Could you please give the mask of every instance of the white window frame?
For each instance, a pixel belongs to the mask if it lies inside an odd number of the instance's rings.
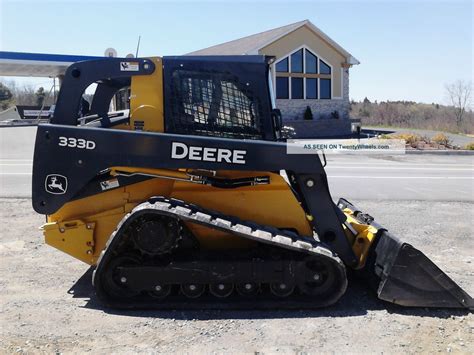
[[[334,69],[332,65],[327,59],[323,57],[316,51],[311,48],[307,45],[303,44],[290,52],[282,56],[276,60],[272,65],[274,91],[276,94],[276,79],[277,75],[276,68],[276,63],[288,57],[288,72],[291,76],[288,76],[288,85],[289,91],[287,100],[322,100],[343,99],[343,77],[342,66],[341,69],[341,96],[337,97],[333,95],[334,73]],[[303,77],[303,99],[292,99],[291,74],[291,55],[302,49],[308,50],[314,55],[318,58],[317,63],[317,70],[320,75],[320,59],[324,61],[331,69],[331,99],[320,99],[320,80],[317,80],[317,99],[306,99],[306,77]],[[303,74],[306,74],[306,58],[305,51],[303,51]]]

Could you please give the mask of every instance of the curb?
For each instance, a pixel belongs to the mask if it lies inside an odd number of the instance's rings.
[[[43,120],[44,119],[38,121],[37,119],[23,119],[19,120],[12,120],[0,121],[0,128],[11,127],[9,128],[16,127],[26,127],[37,126],[44,123],[49,123],[49,121]]]
[[[0,124],[0,129],[3,128],[13,128],[30,127],[36,127],[39,125],[37,124],[30,124],[14,125],[4,125]]]
[[[421,155],[425,154],[440,155],[474,155],[474,150],[406,150],[405,154]]]

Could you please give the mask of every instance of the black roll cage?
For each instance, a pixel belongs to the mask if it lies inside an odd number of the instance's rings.
[[[156,68],[152,60],[145,58],[105,58],[103,59],[79,62],[72,64],[65,73],[51,123],[74,126],[80,124],[78,118],[83,92],[92,84],[97,84],[88,115],[97,115],[100,119],[102,127],[110,127],[109,106],[112,99],[117,92],[131,84],[131,77],[139,75],[149,75],[162,68]],[[268,140],[274,140],[279,137],[277,132],[280,128],[278,122],[279,110],[273,110],[270,97],[270,89],[268,81],[269,65],[274,57],[257,56],[177,56],[163,57],[163,81],[165,125],[165,132],[176,133],[172,129],[173,113],[170,108],[174,101],[173,95],[172,76],[175,71],[185,68],[199,72],[209,70],[224,72],[239,78],[240,85],[245,85],[252,89],[254,95],[258,96],[261,122],[261,139]],[[123,63],[131,64],[136,70],[123,70]]]

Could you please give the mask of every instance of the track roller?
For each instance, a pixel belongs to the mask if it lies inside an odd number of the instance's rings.
[[[182,284],[180,288],[181,292],[187,297],[192,299],[200,297],[205,291],[206,288],[204,284]]]
[[[234,285],[231,283],[218,283],[214,284],[209,284],[209,289],[210,293],[216,297],[220,298],[224,298],[229,296],[233,293]]]
[[[130,298],[138,295],[140,291],[129,288],[127,284],[127,280],[124,276],[120,277],[118,270],[121,267],[137,266],[141,264],[140,258],[134,255],[126,255],[118,256],[111,260],[108,268],[106,273],[104,273],[102,278],[104,283],[108,289],[109,293],[118,298]]]
[[[248,297],[257,295],[260,289],[260,285],[257,283],[253,283],[247,282],[249,283],[236,284],[236,292],[242,296]]]
[[[298,287],[303,294],[314,296],[320,296],[327,292],[331,292],[333,288],[338,286],[340,281],[334,276],[337,275],[337,270],[333,270],[332,264],[326,263],[324,259],[316,259],[308,256],[301,265],[299,273],[300,277],[298,281]]]
[[[271,283],[270,286],[270,290],[272,294],[278,297],[287,297],[293,293],[295,287],[293,284],[287,283]]]
[[[172,287],[171,285],[157,284],[151,292],[150,290],[148,294],[153,298],[158,299],[163,299],[169,295],[171,293]]]

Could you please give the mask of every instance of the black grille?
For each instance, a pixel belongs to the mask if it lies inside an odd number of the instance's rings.
[[[171,105],[171,114],[167,123],[167,131],[171,133],[188,134],[244,139],[262,139],[262,134],[260,104],[246,83],[241,83],[235,76],[226,73],[185,70],[176,70],[172,72]]]

